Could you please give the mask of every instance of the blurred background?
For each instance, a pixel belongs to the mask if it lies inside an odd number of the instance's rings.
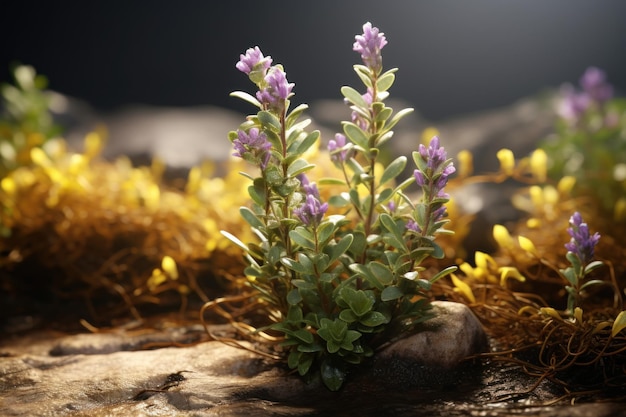
[[[29,64],[48,77],[53,90],[84,100],[103,113],[133,104],[181,107],[212,105],[249,113],[249,106],[227,95],[233,90],[251,88],[247,78],[234,68],[240,53],[255,45],[284,65],[290,82],[295,82],[296,103],[340,97],[340,86],[359,83],[351,68],[360,58],[351,48],[355,34],[360,33],[366,20],[381,28],[390,42],[384,50],[384,65],[401,69],[391,94],[410,103],[426,118],[433,121],[507,105],[518,99],[567,82],[575,83],[588,65],[604,68],[618,92],[626,90],[626,2],[618,0],[569,0],[379,1],[370,0],[348,1],[324,0],[309,1],[161,1],[139,2],[70,0],[61,2],[15,2],[4,6],[0,23],[0,80],[10,80],[10,62]]]

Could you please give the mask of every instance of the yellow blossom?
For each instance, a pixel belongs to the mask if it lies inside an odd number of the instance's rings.
[[[538,181],[542,183],[546,181],[547,177],[547,156],[546,152],[542,149],[537,149],[530,155],[530,170],[533,175]]]
[[[454,285],[455,286],[454,291],[460,293],[472,303],[475,303],[476,301],[475,297],[471,288],[467,283],[460,279],[454,274],[450,274],[451,278]]]
[[[473,172],[474,169],[473,164],[473,156],[471,152],[467,150],[462,150],[457,154],[458,166],[458,173],[459,177],[464,178],[470,176]]]
[[[523,236],[518,236],[518,241],[522,249],[536,257],[539,257],[537,250],[533,242],[529,239]]]
[[[508,149],[504,148],[499,150],[496,155],[500,163],[500,171],[506,175],[509,176],[513,175],[515,166],[515,160],[513,152]]]

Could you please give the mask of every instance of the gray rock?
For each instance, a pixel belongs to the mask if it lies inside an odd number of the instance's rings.
[[[390,358],[399,359],[435,368],[452,369],[468,357],[485,351],[487,344],[487,337],[481,324],[469,308],[464,304],[442,301],[433,301],[433,306],[435,317],[425,322],[424,327],[421,331],[394,342],[379,353],[379,360],[383,361]]]

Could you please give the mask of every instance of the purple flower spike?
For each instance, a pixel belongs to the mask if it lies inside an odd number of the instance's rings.
[[[335,133],[335,139],[329,140],[328,145],[328,150],[331,154],[330,158],[333,162],[337,163],[341,163],[345,161],[347,157],[347,150],[337,151],[339,149],[343,148],[346,144],[346,139],[345,135],[339,133]]]
[[[444,148],[440,146],[439,140],[438,136],[434,136],[431,140],[429,147],[427,148],[421,143],[419,147],[419,152],[421,156],[427,163],[427,167],[435,172],[447,158],[447,154]]]
[[[247,75],[249,75],[251,71],[257,69],[265,71],[269,68],[272,62],[272,58],[269,56],[265,58],[257,45],[253,48],[249,48],[244,56],[244,54],[240,54],[240,61],[237,61],[236,68]]]
[[[606,80],[606,76],[605,72],[598,68],[594,67],[590,67],[584,73],[579,82],[584,92],[593,100],[598,103],[603,103],[609,100],[613,97],[613,88]]]
[[[423,220],[426,224],[418,224],[419,232],[432,233],[431,227],[435,227],[446,215],[446,207],[441,200],[449,200],[449,196],[444,190],[449,178],[456,170],[452,163],[447,160],[447,154],[444,148],[440,144],[438,136],[433,136],[428,147],[420,144],[418,151],[414,156],[419,169],[414,170],[414,177],[417,184],[422,190],[424,195],[423,199],[428,208],[428,218]],[[410,230],[414,230],[411,222],[407,226]]]
[[[361,57],[365,65],[372,70],[377,73],[382,69],[382,61],[381,50],[387,43],[384,33],[380,33],[378,28],[372,26],[370,22],[363,25],[363,35],[355,35],[355,42],[353,46],[353,50],[361,54]]]
[[[288,83],[285,72],[278,67],[275,66],[270,68],[265,78],[266,87],[256,93],[257,99],[271,110],[282,111],[285,106],[285,102],[290,95],[295,83]]]
[[[247,132],[240,130],[237,131],[237,139],[233,140],[233,144],[235,151],[232,156],[234,156],[246,159],[255,159],[259,161],[262,169],[265,169],[272,154],[268,151],[271,149],[271,144],[267,139],[266,135],[257,128],[252,128]]]
[[[320,224],[324,215],[328,209],[328,203],[321,203],[318,198],[311,194],[308,194],[304,203],[299,207],[293,210],[294,214],[307,226],[316,226]]]
[[[302,173],[297,176],[306,195],[312,195],[319,200],[320,196],[320,195],[319,191],[315,182],[310,182],[306,174]]]
[[[584,267],[594,256],[594,250],[600,238],[600,234],[596,232],[594,235],[590,236],[588,225],[584,222],[579,212],[575,212],[571,217],[569,221],[570,227],[566,230],[571,237],[571,241],[564,245],[568,251],[574,253],[579,259]]]

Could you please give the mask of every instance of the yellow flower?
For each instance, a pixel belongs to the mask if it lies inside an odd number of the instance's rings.
[[[537,149],[530,155],[530,170],[533,175],[538,181],[544,183],[547,179],[547,156],[546,152],[542,149]]]
[[[455,274],[450,274],[451,278],[454,285],[455,286],[454,291],[460,293],[472,303],[476,303],[476,299],[470,286],[462,280],[458,278]]]
[[[510,150],[505,148],[498,151],[496,155],[500,163],[500,171],[506,175],[509,176],[513,175],[515,166],[515,160],[513,152]]]

